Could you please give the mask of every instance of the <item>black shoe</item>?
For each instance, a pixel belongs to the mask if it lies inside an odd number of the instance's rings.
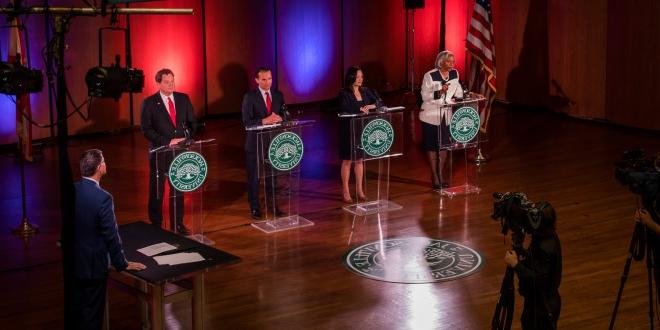
[[[442,182],[441,185],[442,188],[449,188],[449,183],[447,182]]]
[[[176,225],[176,232],[181,235],[187,236],[191,234],[191,232],[185,225],[181,223]]]
[[[286,216],[286,213],[282,211],[278,208],[276,208],[275,211],[275,216],[279,218],[282,217]]]
[[[252,209],[251,212],[251,218],[255,220],[261,220],[262,218],[262,214],[260,210],[258,209]]]
[[[435,190],[440,190],[442,188],[441,184],[432,184],[432,189]]]

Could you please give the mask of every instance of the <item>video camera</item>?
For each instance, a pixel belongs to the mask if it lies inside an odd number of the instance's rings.
[[[660,209],[660,205],[659,201],[660,197],[660,154],[653,157],[646,157],[645,153],[643,149],[636,149],[624,151],[622,160],[615,163],[615,178],[623,185],[628,186],[629,190],[641,197],[644,207],[656,215]]]
[[[505,235],[511,230],[512,234],[513,249],[520,255],[526,254],[523,243],[526,234],[533,234],[537,233],[549,224],[544,223],[543,214],[542,210],[550,205],[546,202],[540,202],[536,204],[529,200],[526,194],[521,192],[511,192],[501,193],[495,192],[493,196],[495,200],[493,206],[493,214],[490,216],[495,220],[501,220],[502,234]]]

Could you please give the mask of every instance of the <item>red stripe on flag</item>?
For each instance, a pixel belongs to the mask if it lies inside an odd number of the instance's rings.
[[[482,124],[481,128],[482,132],[486,132],[489,119],[491,106],[496,94],[495,53],[493,29],[491,14],[488,8],[490,8],[490,0],[476,0],[475,6],[468,31],[469,36],[466,39],[466,50],[471,54],[472,60],[471,64],[470,87],[471,90],[483,95],[486,99],[485,105],[482,109],[480,116],[482,120]],[[481,25],[490,32],[490,38],[485,35],[474,25]],[[480,14],[483,13],[488,13],[487,17]],[[489,52],[491,55],[489,59],[486,55]]]

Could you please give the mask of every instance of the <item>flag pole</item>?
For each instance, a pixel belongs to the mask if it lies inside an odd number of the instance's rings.
[[[28,222],[26,202],[26,190],[24,164],[25,163],[22,145],[21,141],[19,139],[18,144],[19,158],[19,162],[21,182],[21,189],[22,211],[22,220],[20,225],[12,230],[12,233],[25,239],[34,235],[38,233],[38,226]]]

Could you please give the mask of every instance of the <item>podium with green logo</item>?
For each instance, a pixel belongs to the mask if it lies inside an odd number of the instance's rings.
[[[252,226],[266,233],[270,233],[314,225],[312,222],[299,215],[299,201],[301,166],[304,154],[303,130],[313,124],[313,120],[295,120],[269,125],[263,125],[245,128],[256,133],[257,170],[261,184],[261,190],[260,194],[263,198],[265,212],[264,216],[266,220],[252,223]]]
[[[402,209],[402,206],[389,200],[390,168],[392,158],[403,155],[403,113],[404,107],[397,107],[391,108],[381,107],[375,111],[369,113],[351,114],[343,113],[339,114],[340,120],[350,120],[351,161],[356,162],[363,161],[364,172],[362,184],[366,199],[360,199],[358,192],[358,181],[355,182],[355,195],[358,199],[356,204],[348,205],[342,209],[359,216]]]
[[[188,237],[211,246],[215,243],[204,235],[204,202],[203,198],[204,186],[208,173],[208,165],[204,156],[210,148],[216,147],[215,139],[199,140],[200,141],[188,140],[172,146],[164,146],[150,151],[156,154],[156,170],[157,176],[163,176],[167,178],[162,182],[169,182],[169,192],[165,209],[169,215],[169,227],[171,231],[180,234],[177,230],[176,219],[183,218],[183,223],[191,232]],[[161,191],[162,187],[158,187],[157,193]]]
[[[451,198],[458,195],[475,194],[481,191],[478,184],[478,167],[467,159],[470,149],[476,150],[479,146],[480,131],[481,123],[479,109],[479,102],[484,100],[483,96],[472,92],[462,99],[454,99],[443,105],[438,113],[439,118],[438,135],[438,143],[440,151],[445,150],[449,151],[448,169],[450,174],[449,187],[439,189],[441,195]]]

